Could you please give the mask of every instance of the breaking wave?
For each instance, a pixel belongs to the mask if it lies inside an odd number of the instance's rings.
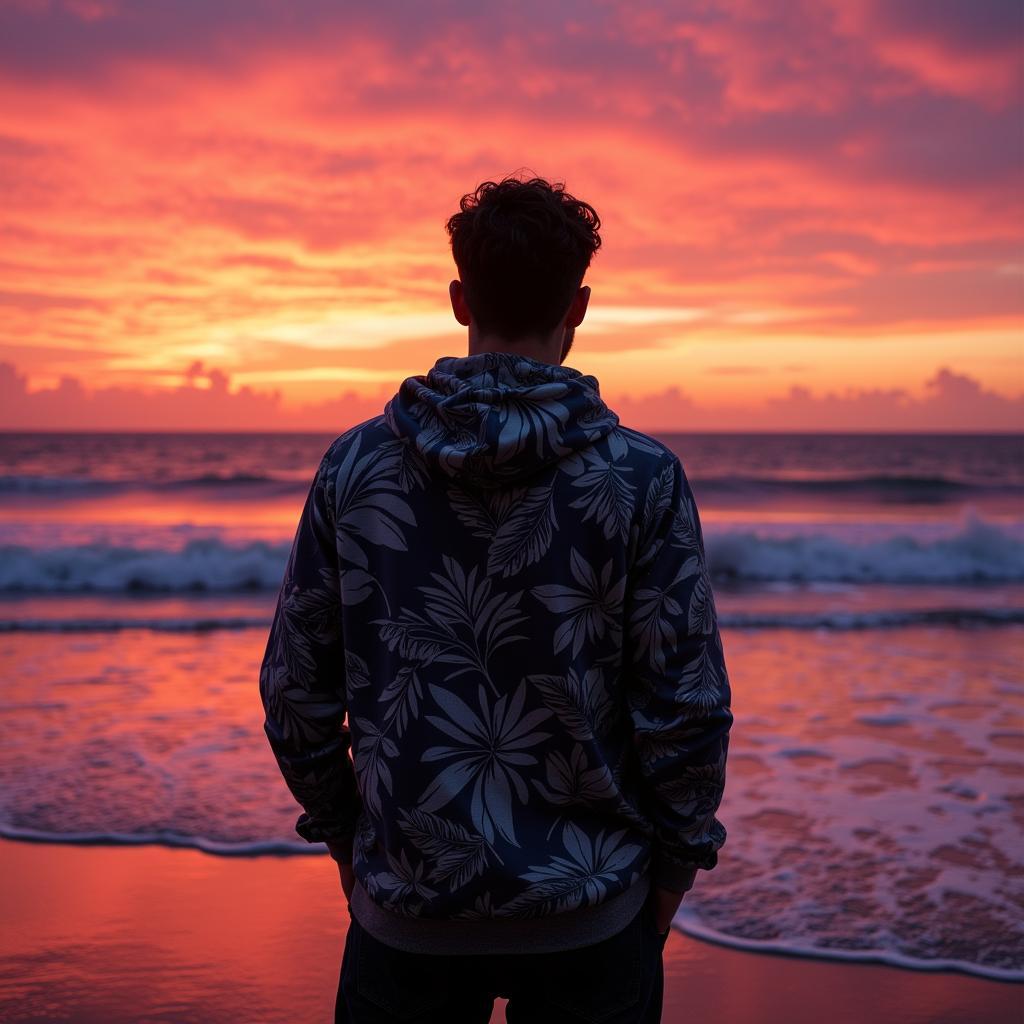
[[[991,523],[972,516],[959,531],[945,537],[923,540],[905,533],[860,543],[817,531],[782,537],[763,536],[750,529],[706,534],[707,557],[714,582],[763,582],[933,584],[1010,583],[1024,581],[1024,541]],[[97,542],[44,548],[10,544],[0,546],[0,592],[73,593],[217,593],[274,591],[280,586],[291,541],[231,543],[216,537],[191,539],[175,547],[121,545]]]

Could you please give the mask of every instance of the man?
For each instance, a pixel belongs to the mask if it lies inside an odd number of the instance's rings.
[[[680,460],[660,442],[622,425],[600,396],[598,380],[563,365],[591,296],[582,279],[601,240],[595,209],[544,180],[507,178],[469,193],[447,225],[459,277],[449,285],[454,317],[468,329],[468,355],[440,357],[426,375],[407,378],[381,414],[338,436],[321,460],[300,519],[259,677],[266,733],[291,792],[304,808],[295,830],[309,842],[325,841],[338,864],[350,915],[336,1005],[336,1021],[487,1022],[496,996],[508,997],[508,1021],[657,1022],[662,1005],[662,950],[674,914],[699,869],[713,869],[726,832],[715,816],[722,796],[731,716],[729,685],[697,509]]]

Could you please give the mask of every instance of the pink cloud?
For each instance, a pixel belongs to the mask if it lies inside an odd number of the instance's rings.
[[[340,430],[378,414],[401,380],[371,396],[348,389],[329,400],[295,406],[285,405],[280,391],[256,391],[246,386],[232,390],[228,373],[195,362],[184,369],[185,385],[161,388],[108,387],[90,390],[74,377],[64,377],[56,387],[29,391],[27,380],[10,362],[0,362],[0,430]],[[702,403],[675,385],[657,393],[634,396],[617,392],[613,385],[602,386],[602,394],[626,425],[655,432],[775,430],[900,431],[1024,431],[1024,391],[1013,398],[983,388],[974,378],[942,366],[925,383],[925,394],[916,398],[903,389],[854,388],[817,395],[805,386],[793,385],[786,394],[743,406]]]
[[[313,0],[300,7],[243,0],[171,4],[155,0],[0,1],[0,187],[4,195],[0,296],[5,351],[32,380],[109,381],[136,365],[138,379],[179,353],[209,353],[227,375],[325,360],[324,329],[343,331],[345,312],[436,310],[452,271],[442,224],[465,189],[527,163],[596,203],[606,223],[606,244],[591,272],[596,296],[613,304],[747,310],[753,317],[723,323],[722,336],[777,337],[785,310],[812,345],[834,334],[936,325],[961,332],[1016,323],[1024,309],[1019,280],[1001,269],[1018,261],[1024,201],[1019,185],[1019,5],[985,0],[831,0],[606,3],[416,4],[385,0],[368,7]],[[208,381],[183,396],[202,417],[215,417],[204,396],[219,395],[242,420],[259,409],[291,410],[297,391],[285,386],[277,406],[262,392],[228,392]],[[357,350],[338,362],[386,371],[409,363],[397,344]],[[111,394],[113,408],[132,406],[134,382]],[[594,350],[624,347],[621,335],[593,337]],[[657,367],[643,384],[653,392],[667,379]]]
[[[853,388],[816,394],[804,385],[792,385],[785,395],[768,398],[761,403],[745,406],[705,405],[674,387],[652,395],[614,398],[610,401],[624,421],[642,423],[647,430],[666,431],[862,431],[1013,432],[1024,431],[1024,391],[1012,397],[984,389],[974,378],[941,366],[925,383],[925,393],[917,398],[902,388]]]

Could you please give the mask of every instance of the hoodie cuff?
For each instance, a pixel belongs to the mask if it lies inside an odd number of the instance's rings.
[[[662,858],[656,855],[653,860],[652,867],[652,885],[656,887],[679,893],[684,893],[690,890],[694,884],[698,867],[690,865],[685,865]]]
[[[332,818],[323,823],[318,819],[313,819],[308,813],[304,812],[299,816],[294,829],[298,835],[310,843],[331,841],[342,842],[355,834],[356,828],[353,820],[349,818]]]
[[[337,862],[341,864],[351,865],[353,861],[353,853],[354,837],[351,836],[334,840],[325,840],[330,856]]]

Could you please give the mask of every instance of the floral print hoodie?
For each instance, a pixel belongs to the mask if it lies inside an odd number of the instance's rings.
[[[722,799],[730,725],[730,689],[696,504],[679,458],[657,440],[621,425],[590,375],[507,352],[441,357],[426,375],[407,378],[381,414],[341,434],[324,453],[301,514],[271,627],[259,681],[268,739],[290,791],[303,809],[295,829],[308,842],[326,841],[353,865],[357,881],[379,907],[403,916],[436,919],[533,918],[598,905],[644,880],[681,892],[691,887],[697,868],[712,869],[727,833],[715,814]]]

